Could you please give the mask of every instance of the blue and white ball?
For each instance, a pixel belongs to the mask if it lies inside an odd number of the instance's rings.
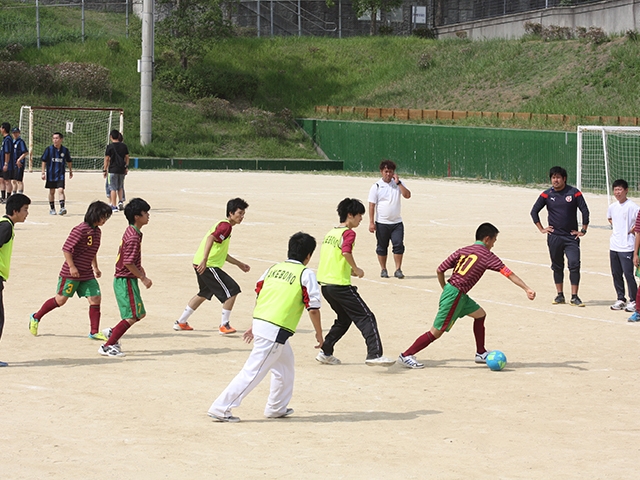
[[[504,353],[498,350],[493,350],[487,355],[486,359],[486,363],[489,368],[493,371],[499,371],[503,369],[506,365],[507,359]]]

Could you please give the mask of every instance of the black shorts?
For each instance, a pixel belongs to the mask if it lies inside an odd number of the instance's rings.
[[[11,170],[3,171],[2,174],[2,178],[5,180],[12,180],[15,178],[14,171],[12,168]]]
[[[197,276],[199,288],[198,296],[205,298],[209,301],[214,296],[222,303],[241,292],[239,285],[227,274],[221,269],[217,267],[207,267],[201,276],[193,267]]]
[[[65,180],[55,181],[51,181],[47,180],[45,184],[45,188],[48,189],[58,189],[60,188],[64,189],[65,187]]]
[[[15,174],[15,175],[13,179],[17,181],[22,182],[23,181],[24,173],[24,167],[14,170]]]

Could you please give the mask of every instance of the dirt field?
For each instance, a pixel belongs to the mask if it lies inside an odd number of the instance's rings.
[[[0,479],[198,479],[202,478],[445,479],[613,479],[636,478],[640,451],[639,355],[640,325],[626,323],[628,315],[608,309],[616,298],[609,272],[605,198],[586,195],[592,214],[592,227],[582,243],[582,308],[551,304],[554,292],[545,239],[533,225],[528,214],[539,190],[465,182],[405,179],[414,196],[402,203],[406,230],[405,279],[380,279],[374,250],[375,240],[364,221],[359,229],[355,256],[366,277],[353,281],[377,317],[387,356],[395,357],[431,325],[440,290],[435,274],[436,266],[455,248],[472,243],[476,225],[489,220],[501,230],[494,252],[539,294],[534,302],[502,276],[489,271],[470,294],[487,310],[487,347],[504,351],[509,363],[502,373],[473,362],[475,348],[470,318],[460,319],[454,329],[416,357],[427,365],[424,370],[366,367],[364,340],[354,327],[337,346],[335,354],[344,363],[336,367],[316,363],[312,328],[306,313],[291,343],[296,355],[297,375],[290,419],[269,420],[262,417],[269,382],[259,386],[234,413],[243,419],[239,424],[214,423],[206,414],[207,408],[243,365],[251,348],[239,336],[219,336],[220,303],[205,303],[190,320],[194,332],[173,332],[172,325],[197,289],[190,259],[207,229],[224,215],[225,201],[237,195],[250,203],[244,223],[234,229],[230,253],[252,266],[248,274],[229,264],[226,269],[242,286],[231,323],[242,332],[251,325],[255,281],[269,265],[285,258],[288,236],[302,229],[320,240],[337,221],[336,204],[347,195],[365,200],[374,178],[302,174],[239,172],[132,172],[127,180],[127,196],[142,196],[152,205],[151,221],[143,230],[143,264],[154,285],[142,293],[149,316],[130,330],[122,340],[125,359],[104,358],[97,353],[99,343],[88,339],[88,302],[75,298],[42,319],[38,338],[28,333],[28,316],[53,294],[63,257],[60,249],[70,229],[81,222],[88,202],[105,196],[100,173],[79,173],[67,183],[68,216],[50,216],[39,174],[26,175],[26,193],[34,200],[26,223],[17,225],[11,276],[4,290],[7,319],[0,349],[0,359],[11,364],[0,372]],[[115,255],[127,219],[117,213],[104,226],[99,261],[103,274],[102,327],[113,326],[119,319],[111,285]],[[333,313],[327,305],[322,310],[324,330],[332,325]],[[317,267],[318,251],[309,266]]]

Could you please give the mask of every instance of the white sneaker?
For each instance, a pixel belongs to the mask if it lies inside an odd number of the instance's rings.
[[[619,311],[624,309],[626,304],[625,303],[623,300],[616,300],[616,302],[610,306],[610,309],[613,310]],[[635,301],[634,303],[634,310],[635,308]],[[627,311],[631,311],[633,310],[629,310]]]
[[[631,301],[626,305],[625,310],[625,311],[630,312],[635,312],[636,310],[636,303],[635,301]]]
[[[230,416],[219,416],[212,413],[208,412],[208,416],[219,422],[224,422],[235,423],[240,422],[240,418],[229,415]]]
[[[482,354],[478,353],[475,354],[475,363],[479,363],[486,364],[486,359],[489,353],[489,351],[487,351],[483,353]]]
[[[415,356],[412,355],[404,356],[400,354],[396,362],[396,363],[407,368],[418,369],[424,368],[424,364],[420,363],[416,361]]]
[[[267,415],[267,418],[284,418],[289,416],[294,413],[294,409],[288,407],[284,413],[277,414],[273,414]]]
[[[104,356],[113,357],[122,357],[126,355],[117,347],[118,346],[112,345],[108,346],[104,345],[103,345],[99,347],[99,353]]]
[[[395,364],[395,360],[393,360],[383,356],[379,357],[365,360],[365,364],[369,366],[391,366]]]
[[[320,363],[330,365],[337,365],[341,364],[341,361],[337,358],[332,355],[327,355],[323,353],[325,352],[320,351],[316,357],[315,359]]]

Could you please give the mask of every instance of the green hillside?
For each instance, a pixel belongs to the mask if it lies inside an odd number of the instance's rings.
[[[428,40],[417,38],[386,37],[337,39],[321,38],[234,38],[212,41],[211,49],[191,62],[188,78],[176,68],[174,54],[156,46],[156,76],[153,95],[153,143],[144,147],[139,146],[139,107],[140,77],[135,68],[140,55],[139,24],[135,20],[130,40],[121,34],[91,36],[83,43],[75,39],[44,45],[40,50],[28,44],[9,59],[39,65],[66,62],[87,62],[102,65],[110,71],[111,93],[96,99],[80,98],[68,92],[49,95],[33,92],[7,91],[0,68],[0,110],[3,119],[17,124],[20,105],[113,106],[125,108],[125,136],[131,150],[140,156],[271,158],[314,158],[318,157],[306,137],[288,126],[290,117],[314,116],[314,105],[344,105],[431,109],[507,111],[577,115],[639,116],[640,98],[640,43],[623,36],[598,45],[578,40],[544,42],[539,39],[506,41]],[[212,104],[198,98],[205,87],[231,100]],[[210,84],[189,90],[178,86],[199,79]],[[89,11],[93,22],[101,23],[100,15],[115,15]],[[501,126],[532,128],[529,124],[501,123]],[[534,125],[538,128],[575,128],[561,125]],[[477,124],[484,119],[467,119],[465,124]]]

